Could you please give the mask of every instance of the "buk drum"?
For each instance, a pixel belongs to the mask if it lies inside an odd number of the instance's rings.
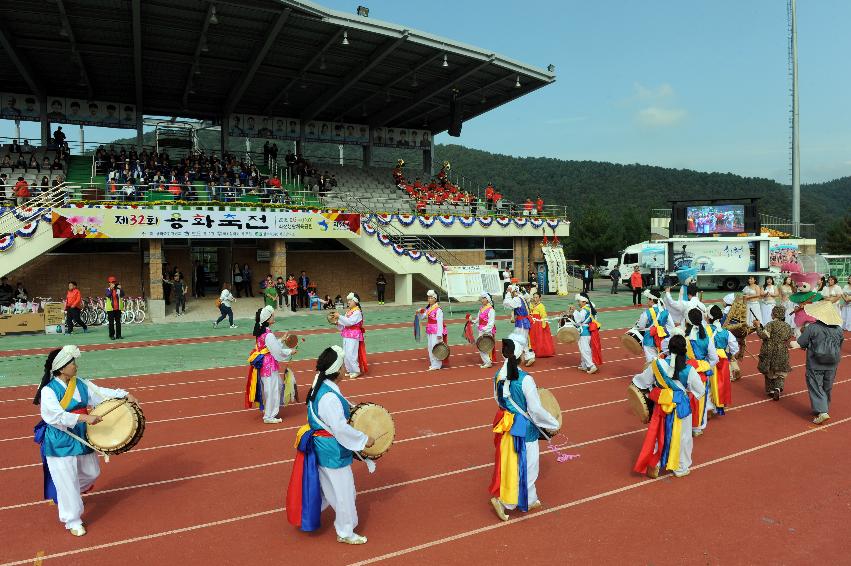
[[[476,340],[476,347],[479,352],[484,353],[490,355],[495,347],[495,341],[493,336],[488,334],[484,334]]]
[[[299,339],[297,335],[293,334],[289,334],[284,340],[286,347],[290,349],[294,349],[298,345]]]
[[[642,334],[637,329],[633,328],[620,337],[622,346],[630,353],[638,355],[643,353],[642,338],[643,340]]]
[[[362,403],[355,406],[351,411],[349,423],[355,429],[375,439],[374,445],[365,449],[360,452],[361,457],[377,460],[389,451],[395,437],[395,425],[391,415],[383,406],[373,403]]]
[[[109,399],[94,407],[89,414],[102,417],[102,421],[95,425],[87,425],[86,430],[87,440],[93,447],[107,454],[114,455],[129,451],[141,440],[146,426],[146,421],[140,406],[125,399]]]
[[[557,434],[561,428],[563,423],[563,416],[558,402],[554,395],[546,388],[538,388],[538,394],[543,408],[558,422],[559,428],[556,430],[543,430],[551,438]],[[544,441],[548,438],[541,437]]]
[[[646,391],[643,391],[633,384],[630,384],[627,389],[627,402],[631,411],[645,424],[650,421],[650,413]]]
[[[449,346],[442,342],[438,342],[432,349],[432,355],[437,359],[441,361],[445,360],[449,357],[450,353]]]
[[[571,344],[577,342],[579,338],[579,330],[575,327],[568,324],[560,327],[557,333],[556,338],[559,343]]]

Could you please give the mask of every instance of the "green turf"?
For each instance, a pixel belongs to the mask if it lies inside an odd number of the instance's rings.
[[[86,351],[81,359],[81,375],[98,378],[244,365],[254,342],[247,338],[243,340],[138,347],[115,350]],[[367,350],[376,353],[424,347],[424,343],[416,344],[410,326],[400,329],[369,329],[370,325],[397,323],[411,324],[413,307],[389,307],[371,310],[365,306],[367,326]],[[251,328],[250,320],[241,320],[239,329],[211,328],[209,322],[134,325],[125,327],[125,339],[132,342],[181,338],[201,338],[210,336],[243,334]],[[3,350],[56,347],[66,344],[100,344],[109,342],[106,327],[97,327],[85,335],[77,330],[72,336],[54,335],[11,335],[1,338]],[[36,383],[40,380],[45,355],[21,355],[0,358],[0,385],[5,386]],[[309,312],[305,315],[282,319],[274,326],[277,332],[322,328],[329,328],[323,312]],[[299,358],[315,358],[325,347],[339,343],[339,335],[331,333],[305,337],[305,342],[300,347]],[[630,327],[641,313],[638,309],[602,312],[599,318],[604,330]],[[456,321],[448,325],[450,345],[462,344],[463,315],[475,312],[478,307],[473,304],[453,305],[450,317]],[[612,295],[594,292],[593,300],[599,308],[630,305],[631,297],[627,294]],[[550,316],[555,316],[573,302],[567,298],[548,297],[544,300]],[[499,321],[497,325],[498,337],[510,333],[511,324],[507,321]],[[705,295],[706,300],[717,298],[720,294]],[[507,314],[499,305],[498,313]]]

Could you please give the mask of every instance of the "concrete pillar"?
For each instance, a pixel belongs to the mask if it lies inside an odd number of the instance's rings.
[[[433,153],[431,148],[423,149],[423,172],[425,176],[430,178],[433,175],[432,158]]]
[[[365,168],[370,167],[372,162],[372,144],[362,145],[362,167]]]
[[[40,101],[40,114],[41,136],[41,145],[46,146],[51,138],[50,125],[47,115],[47,100],[46,96],[41,96]]]
[[[394,274],[394,284],[395,302],[396,305],[411,305],[413,301],[412,299],[413,289],[413,275],[409,273],[407,274]]]
[[[286,279],[287,272],[286,269],[286,240],[282,239],[273,239],[270,243],[270,271],[274,278],[280,276]]]
[[[148,300],[148,313],[152,321],[157,322],[165,318],[165,304],[162,287],[162,270],[164,258],[162,247],[163,242],[159,239],[152,239],[147,241],[149,242],[149,260],[148,281],[147,281],[149,293]]]

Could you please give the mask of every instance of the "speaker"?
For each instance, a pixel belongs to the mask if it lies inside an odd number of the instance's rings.
[[[461,104],[458,103],[457,98],[457,91],[453,91],[450,101],[449,109],[450,108],[451,121],[447,133],[453,137],[459,137],[461,134],[463,120],[462,117],[462,111]]]

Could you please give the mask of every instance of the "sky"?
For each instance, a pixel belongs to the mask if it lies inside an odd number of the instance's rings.
[[[536,0],[529,2],[469,0],[430,0],[426,4],[404,0],[359,0],[370,9],[370,16],[471,44],[541,68],[554,63],[558,82],[464,124],[460,139],[441,134],[436,140],[509,155],[646,164],[771,178],[784,183],[790,183],[790,84],[787,55],[788,43],[786,0],[597,0]],[[797,7],[798,29],[801,161],[801,182],[819,182],[851,175],[851,36],[851,0],[800,0]],[[357,0],[323,0],[319,3],[337,10],[355,12]],[[87,140],[106,141],[124,133],[94,127]],[[0,123],[0,135],[10,136],[10,122]],[[70,137],[77,138],[76,128],[67,128]]]

